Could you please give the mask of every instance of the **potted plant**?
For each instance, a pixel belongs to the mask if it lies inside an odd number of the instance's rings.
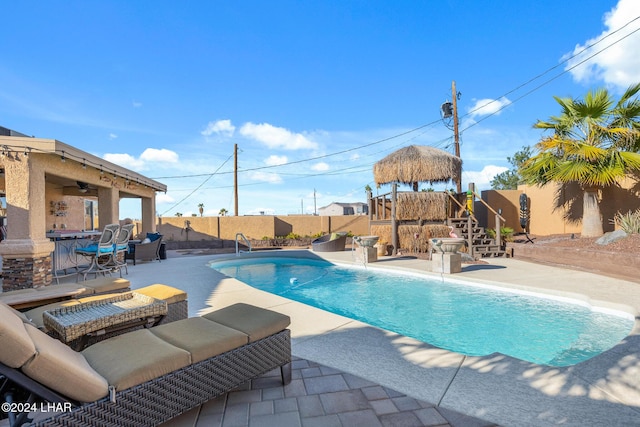
[[[388,245],[386,241],[381,240],[373,246],[377,248],[377,255],[379,256],[383,256],[387,255],[387,247]]]

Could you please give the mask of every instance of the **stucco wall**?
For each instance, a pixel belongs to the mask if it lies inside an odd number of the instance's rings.
[[[544,235],[580,233],[583,208],[583,191],[577,184],[562,185],[551,183],[543,187],[522,185],[516,190],[495,190],[483,191],[481,195],[486,202],[496,210],[501,207],[507,226],[513,228],[516,233],[522,232],[519,222],[519,195],[525,192],[528,196],[530,213],[529,232],[535,235]],[[612,186],[600,191],[599,196],[604,232],[612,231],[616,228],[611,222],[617,212],[626,213],[640,208],[640,182],[632,177],[621,182],[619,186]],[[475,204],[476,214],[482,226],[495,229],[494,217],[492,213],[487,214],[487,209],[477,202]]]
[[[522,231],[519,220],[519,197],[522,191],[516,190],[490,190],[481,192],[482,199],[497,212],[502,209],[501,216],[505,219],[505,223],[500,227],[510,227],[517,233]],[[495,229],[495,214],[487,209],[485,205],[477,201],[474,204],[475,215],[479,222],[488,228]]]
[[[293,233],[303,236],[311,236],[320,232],[327,233],[342,231],[350,232],[356,235],[365,235],[369,233],[369,224],[367,216],[336,216],[328,217],[324,216],[302,215],[280,216],[259,215],[258,216],[200,217],[158,217],[158,230],[167,240],[184,241],[188,240],[193,241],[221,239],[230,240],[235,240],[236,233],[242,233],[249,239],[260,240],[264,238],[271,239]],[[186,232],[186,221],[189,221],[190,232]]]
[[[62,187],[47,183],[45,194],[45,205],[47,210],[46,215],[46,230],[65,228],[71,230],[82,230],[85,228],[84,223],[84,198],[69,196],[64,196]],[[59,215],[55,215],[54,208],[58,202],[64,202],[68,208],[64,212],[58,211]]]

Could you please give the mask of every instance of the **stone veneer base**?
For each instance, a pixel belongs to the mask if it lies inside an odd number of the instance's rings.
[[[23,257],[15,258],[5,255],[3,258],[3,265],[2,269],[3,283],[2,288],[4,292],[13,290],[31,288],[36,288],[49,285],[52,281],[52,275],[51,271],[52,265],[52,260],[50,255],[42,257]]]

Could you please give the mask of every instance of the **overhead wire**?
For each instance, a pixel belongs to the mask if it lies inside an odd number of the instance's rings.
[[[239,173],[244,172],[260,171],[324,159],[377,145],[418,131],[432,126],[440,122],[441,118],[401,133],[365,144],[331,153],[274,165],[268,165],[238,170]],[[473,109],[464,114],[460,118],[467,117],[507,96],[512,94],[546,75],[597,45],[625,28],[634,22],[640,19],[639,15],[619,28],[580,50],[562,61],[489,102]],[[562,76],[613,46],[639,31],[639,28],[604,47],[576,64],[538,85],[506,104],[501,106],[494,111],[468,125],[460,131],[460,135],[465,131],[495,115],[509,106],[522,99]],[[229,157],[216,171],[210,174],[195,174],[189,175],[156,177],[152,179],[175,179],[208,176],[206,180],[184,198],[169,209],[170,210],[184,201],[199,189],[215,175],[221,175],[233,173],[233,171],[217,173],[231,157]],[[297,179],[326,175],[337,174],[338,170],[308,174],[300,174]],[[453,138],[449,137],[430,145],[438,148]],[[402,145],[417,138],[427,132],[427,130],[397,144]],[[241,186],[266,184],[263,182],[243,185]],[[281,175],[295,175],[280,172]],[[450,147],[450,143],[445,147]]]
[[[197,187],[186,196],[178,202],[166,210],[160,215],[164,217],[164,214],[178,206],[192,195],[199,189],[215,175],[217,171],[223,167],[233,156],[234,155],[230,155],[218,168],[215,172],[209,174],[208,178],[206,179]]]
[[[597,41],[585,47],[578,52],[568,57],[563,61],[532,78],[522,84],[491,101],[467,112],[461,118],[468,116],[496,102],[500,99],[504,98],[568,62],[581,55],[585,52],[628,26],[634,22],[640,19],[640,16],[637,16],[618,29],[597,40]],[[468,129],[496,114],[509,106],[534,92],[572,70],[583,64],[599,54],[632,35],[640,30],[640,28],[635,30],[606,46],[588,57],[539,85],[528,91],[514,100],[502,106],[495,111],[487,115],[466,127],[464,130]]]
[[[245,169],[241,172],[246,172],[292,165],[326,158],[354,151],[376,145],[398,138],[417,131],[426,127],[432,126],[440,120],[438,120],[420,126],[416,128],[385,138],[369,143],[355,147],[336,152],[304,159],[273,165],[269,165]],[[210,174],[193,174],[189,175],[156,177],[152,179],[164,179],[187,178],[206,176]],[[233,172],[224,172],[220,174],[228,174]]]

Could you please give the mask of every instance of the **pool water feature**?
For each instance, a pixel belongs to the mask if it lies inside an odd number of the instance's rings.
[[[214,269],[256,288],[357,320],[425,342],[444,349],[472,356],[485,356],[496,352],[534,363],[558,367],[574,365],[599,354],[614,346],[630,333],[634,323],[633,316],[626,313],[601,310],[577,300],[570,300],[498,290],[485,286],[415,274],[395,272],[358,266],[339,266],[323,260],[301,258],[262,257],[217,261],[210,264]]]

